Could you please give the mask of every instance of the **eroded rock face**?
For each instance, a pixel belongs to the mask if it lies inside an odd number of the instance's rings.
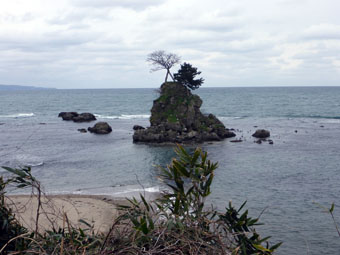
[[[89,122],[97,119],[95,117],[92,113],[83,113],[79,114],[76,112],[60,112],[58,116],[58,117],[62,117],[63,120],[69,121],[71,120],[75,122]]]
[[[89,127],[88,130],[89,132],[99,134],[107,134],[113,131],[112,130],[112,129],[110,125],[106,122],[100,122],[96,123],[93,127]]]
[[[222,139],[235,136],[234,133],[225,128],[224,124],[212,114],[207,115],[203,115],[200,110],[202,103],[202,101],[199,96],[191,94],[191,91],[181,84],[168,82],[162,85],[160,91],[160,97],[153,102],[153,106],[151,110],[151,115],[150,120],[151,126],[145,129],[136,129],[133,136],[134,142],[148,142],[157,143],[170,142],[174,143],[191,142],[218,141],[222,140]]]
[[[270,132],[268,130],[262,129],[258,129],[252,136],[256,138],[266,138],[270,137]]]

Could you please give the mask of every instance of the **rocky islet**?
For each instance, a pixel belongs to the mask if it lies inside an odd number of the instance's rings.
[[[158,143],[164,143],[168,142],[173,143],[183,143],[188,142],[199,143],[207,141],[220,141],[226,138],[237,136],[227,128],[217,117],[212,114],[205,115],[199,110],[202,104],[202,100],[198,95],[192,94],[190,90],[184,85],[174,82],[166,82],[168,83],[163,83],[160,89],[160,95],[158,99],[154,100],[151,112],[150,122],[151,126],[144,129],[140,128],[136,129],[134,127],[133,142]]]

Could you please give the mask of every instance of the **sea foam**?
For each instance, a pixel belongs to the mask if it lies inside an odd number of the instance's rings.
[[[150,117],[150,115],[144,114],[143,114],[137,115],[139,114],[133,115],[124,115],[126,114],[118,115],[103,115],[95,114],[96,117],[100,119],[146,119]]]
[[[24,118],[33,117],[36,115],[33,113],[19,113],[15,114],[5,115],[0,115],[0,118]]]

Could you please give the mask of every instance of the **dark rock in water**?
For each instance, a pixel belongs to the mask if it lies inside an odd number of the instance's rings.
[[[268,142],[268,143],[272,145],[273,144],[274,144],[273,140],[269,139]]]
[[[322,128],[325,126],[323,125],[319,126]]]
[[[258,144],[262,144],[262,140],[260,139],[256,140],[258,141],[253,141]]]
[[[76,122],[88,122],[96,120],[96,117],[91,113],[82,113],[77,116],[73,118],[73,121]]]
[[[62,117],[62,119],[67,121],[72,120],[75,122],[88,122],[96,120],[95,116],[93,114],[89,113],[83,113],[79,114],[76,112],[60,112],[58,116],[58,117]]]
[[[258,138],[266,138],[270,136],[270,132],[266,130],[262,129],[258,129],[252,136]]]
[[[133,130],[137,130],[146,129],[143,127],[138,125],[134,125],[133,128]]]
[[[224,135],[224,138],[229,138],[237,136],[236,135],[236,134],[228,130],[227,129]]]
[[[99,122],[95,124],[92,128],[90,126],[88,129],[89,132],[99,134],[107,134],[111,132],[112,132],[112,128],[111,127],[108,123],[104,122]]]
[[[160,97],[153,102],[153,106],[151,110],[151,115],[150,120],[151,126],[145,129],[134,129],[133,142],[142,142],[161,143],[165,142],[178,143],[186,142],[191,143],[198,143],[206,141],[219,141],[225,138],[234,137],[234,133],[225,128],[224,124],[217,118],[213,114],[205,115],[201,113],[200,108],[202,104],[201,98],[197,95],[193,95],[187,87],[175,82],[169,82],[162,84],[160,90]]]
[[[0,123],[0,125],[4,125],[6,123]]]
[[[234,139],[236,140],[231,140],[230,142],[234,143],[243,142],[243,140],[241,139]]]
[[[87,133],[87,130],[83,128],[82,129],[78,129],[79,132],[83,133]]]
[[[68,120],[73,120],[73,118],[78,116],[79,114],[76,112],[60,112],[58,116],[59,118],[60,116],[63,120],[70,121]]]
[[[47,124],[42,122],[40,123],[38,124],[40,125],[45,125]],[[1,122],[0,124],[1,126]]]

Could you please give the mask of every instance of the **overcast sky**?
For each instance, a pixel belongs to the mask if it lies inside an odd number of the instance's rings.
[[[163,80],[165,73],[161,71],[149,73],[150,65],[145,61],[147,54],[155,50],[163,50],[180,55],[182,60],[190,63],[201,71],[207,87],[226,86],[328,86],[340,85],[340,0],[334,0],[151,0],[0,0],[0,84],[12,84],[62,88],[106,88],[139,87],[158,87]],[[177,72],[178,65],[172,70]]]

